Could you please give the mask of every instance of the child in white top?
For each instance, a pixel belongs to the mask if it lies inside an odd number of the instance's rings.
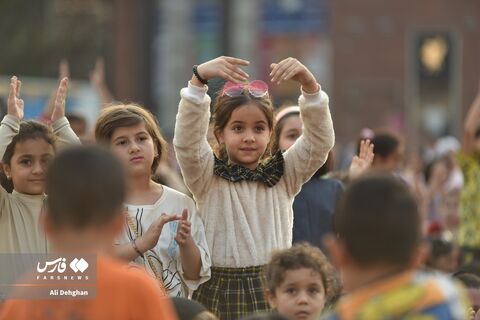
[[[186,297],[189,291],[194,290],[202,283],[210,278],[210,257],[206,242],[203,223],[196,213],[195,204],[188,196],[153,181],[152,176],[166,152],[166,145],[153,115],[139,106],[130,104],[112,106],[103,110],[96,123],[95,134],[97,142],[107,145],[123,163],[127,179],[127,195],[126,204],[127,218],[125,232],[119,239],[114,251],[117,257],[143,265],[149,273],[163,283],[168,295]]]
[[[214,133],[220,147],[216,155],[206,140],[210,116],[210,98],[206,93],[208,80],[219,77],[238,83],[246,80],[249,76],[238,66],[246,66],[250,62],[230,57],[220,57],[197,66],[187,88],[181,89],[181,97],[175,130],[174,143],[177,157],[186,183],[193,195],[205,225],[207,241],[212,254],[212,279],[194,293],[194,297],[223,319],[239,318],[247,313],[268,309],[262,291],[260,272],[273,249],[290,247],[292,240],[293,213],[292,208],[293,199],[302,186],[325,161],[328,153],[334,143],[334,132],[328,106],[328,97],[321,89],[312,73],[296,59],[290,58],[271,64],[272,82],[277,83],[291,79],[298,82],[302,88],[299,104],[305,128],[302,136],[285,154],[277,153],[271,158],[268,150],[273,130],[273,109],[266,84],[256,81],[246,84],[227,83],[217,101],[214,110]]]
[[[14,76],[11,80],[8,101],[8,112],[1,122],[0,129],[0,178],[2,185],[0,189],[0,253],[42,253],[47,252],[47,245],[45,234],[40,230],[39,221],[45,198],[45,178],[48,165],[54,155],[57,148],[63,145],[78,144],[79,140],[71,128],[68,121],[65,117],[65,104],[68,82],[67,78],[62,79],[56,94],[53,113],[51,118],[52,128],[35,121],[23,121],[24,113],[24,103],[20,96],[21,81]]]

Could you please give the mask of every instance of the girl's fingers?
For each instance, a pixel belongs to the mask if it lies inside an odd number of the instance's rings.
[[[64,77],[60,82],[55,101],[55,107],[56,115],[60,115],[59,116],[63,115],[63,111],[65,107],[65,102],[67,93],[68,83],[68,78]]]
[[[178,237],[183,240],[186,240],[188,238],[189,234],[184,232],[185,231],[181,231],[177,232],[177,237]]]
[[[374,155],[373,148],[374,150],[374,146],[372,143],[369,148],[369,162],[372,163],[374,159],[375,153]]]
[[[227,64],[226,67],[231,71],[238,75],[246,80],[248,77],[249,79],[249,75],[240,68],[232,64]]]
[[[237,82],[244,82],[248,79],[243,74],[236,71],[235,68],[240,69],[241,71],[241,69],[230,64],[224,66],[223,69],[226,73],[230,74],[233,78],[237,79]]]
[[[297,60],[292,58],[288,57],[290,58],[287,58],[274,65],[270,74],[270,77],[274,78],[278,73],[281,70],[285,69],[286,64],[288,68],[288,66],[293,62],[293,63]]]
[[[359,159],[360,158],[362,158],[362,156],[364,145],[364,140],[361,140],[360,142],[360,146],[358,154]]]
[[[163,226],[164,224],[173,221],[181,219],[176,215],[163,215],[157,220],[159,224],[159,225]]]
[[[271,63],[270,65],[270,69],[272,70],[269,75],[271,77],[275,68],[278,64],[276,63]]]
[[[8,99],[9,101],[13,102],[16,97],[16,87],[17,89],[16,77],[12,77],[11,79],[10,88]]]
[[[232,64],[247,66],[251,63],[249,61],[237,58],[225,56],[226,57],[223,57],[226,61]]]
[[[16,89],[16,97],[18,98],[20,97],[20,93],[22,82],[19,80],[17,80],[16,83],[17,84]]]
[[[300,65],[294,64],[294,66],[288,70],[287,70],[283,73],[285,74],[281,80],[285,81],[290,79],[297,74],[298,74],[301,69]]]
[[[61,79],[65,77],[68,77],[70,72],[69,71],[69,65],[68,60],[64,59],[62,59],[59,65],[59,78]]]
[[[191,226],[191,222],[186,220],[182,220],[179,222],[182,226],[186,226],[189,227]]]
[[[191,227],[189,226],[182,226],[181,231],[187,234],[190,234],[191,230]]]
[[[365,159],[367,154],[366,155],[367,151],[366,147],[368,142],[369,141],[364,140],[361,141],[360,152],[360,158]]]
[[[235,83],[239,83],[243,81],[234,77],[228,72],[222,69],[219,73],[222,78]]]
[[[363,145],[362,148],[363,158],[367,158],[369,156],[370,150],[369,152],[370,148],[370,140],[366,139],[368,140],[365,140]]]
[[[186,221],[180,221],[179,223],[178,230],[186,231],[190,231],[191,227],[191,224],[189,223],[184,222]]]
[[[272,82],[274,82],[276,79],[277,74],[278,74],[282,67],[283,67],[284,63],[280,62],[275,65],[270,73],[270,77]]]
[[[66,95],[68,87],[68,77],[67,79],[66,77],[61,80],[57,94],[57,98],[61,99],[60,100],[60,102],[64,103],[66,98]]]
[[[181,236],[185,239],[187,239],[190,235],[190,231],[185,231],[181,230],[180,233]]]
[[[279,80],[281,76],[287,68],[288,68],[293,64],[295,63],[295,60],[291,58],[287,58],[279,63],[275,66],[271,73],[272,82],[275,82]]]
[[[182,212],[182,220],[186,220],[184,221],[188,220],[188,209],[185,208]]]

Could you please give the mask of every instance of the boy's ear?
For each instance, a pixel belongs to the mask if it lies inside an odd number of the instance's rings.
[[[274,292],[273,293],[270,289],[266,289],[264,290],[264,294],[265,296],[267,301],[272,309],[276,309],[277,307],[277,303],[276,298]]]
[[[332,262],[335,266],[335,267],[340,268],[345,266],[349,264],[351,260],[345,247],[344,243],[333,234],[329,233],[323,238],[323,242],[328,251],[331,258]]]

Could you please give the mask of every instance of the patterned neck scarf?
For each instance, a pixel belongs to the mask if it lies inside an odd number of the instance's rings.
[[[278,151],[274,156],[264,163],[259,164],[255,170],[251,170],[242,166],[235,164],[229,164],[226,162],[219,159],[215,156],[214,173],[215,174],[231,182],[237,182],[242,180],[263,182],[269,187],[273,187],[281,178],[284,172],[284,159],[281,151]]]

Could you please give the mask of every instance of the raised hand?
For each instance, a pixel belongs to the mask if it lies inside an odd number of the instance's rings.
[[[164,225],[169,222],[181,219],[181,217],[177,215],[171,215],[163,214],[162,216],[152,223],[148,229],[136,242],[137,246],[142,253],[147,251],[153,248],[157,243],[161,234]]]
[[[60,80],[66,77],[69,78],[70,76],[70,70],[68,60],[64,59],[59,63],[59,80]]]
[[[68,86],[68,78],[66,77],[61,80],[58,88],[57,91],[54,102],[54,107],[51,118],[52,122],[54,122],[59,119],[65,116],[65,103],[67,94]]]
[[[21,81],[16,78],[18,77],[14,76],[11,79],[8,100],[7,104],[8,108],[8,114],[13,116],[17,118],[18,120],[22,120],[24,116],[24,101],[20,97]]]
[[[105,86],[105,67],[104,60],[102,57],[98,57],[96,60],[94,68],[89,74],[90,82],[92,85],[98,88],[103,86],[104,84]]]
[[[295,81],[300,83],[302,87],[305,92],[311,93],[315,92],[319,90],[319,85],[316,80],[314,76],[301,62],[294,58],[290,57],[276,63],[272,63],[270,66],[271,70],[270,74],[271,80],[274,83],[280,84],[282,81],[286,81],[291,79]]]
[[[188,219],[188,209],[184,209],[182,213],[181,218],[179,221],[179,224],[177,228],[177,233],[175,237],[176,242],[181,246],[185,245],[191,238],[192,240],[191,231],[191,223]]]
[[[359,156],[355,155],[352,160],[349,170],[349,179],[353,179],[359,176],[363,173],[370,168],[374,158],[373,150],[374,146],[369,140],[362,140],[360,146]]]
[[[244,60],[232,57],[222,56],[206,62],[202,64],[197,67],[197,71],[201,78],[208,80],[218,77],[237,83],[247,81],[249,75],[240,68],[240,66],[249,66],[249,61]],[[197,80],[195,76],[192,76],[192,82],[196,85],[203,86],[203,84]]]

